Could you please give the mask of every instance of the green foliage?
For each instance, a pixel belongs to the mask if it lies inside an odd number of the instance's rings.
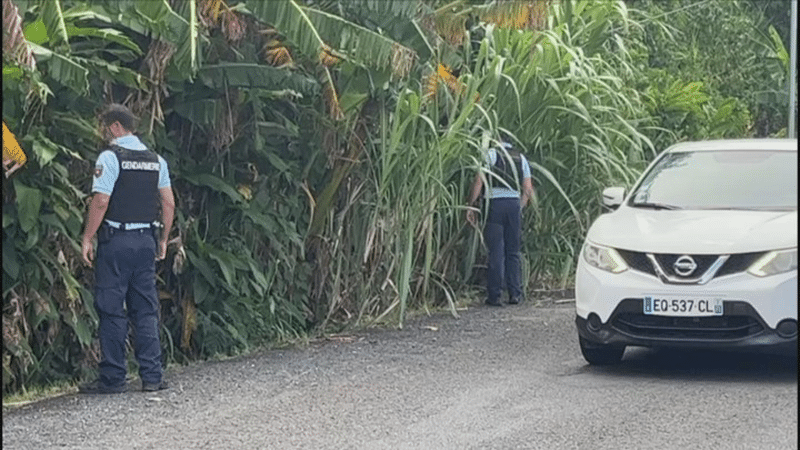
[[[307,266],[303,257],[302,231],[307,225],[305,196],[295,183],[305,168],[304,156],[288,152],[286,145],[307,118],[307,105],[293,102],[300,96],[314,97],[319,90],[314,78],[254,64],[257,54],[249,62],[220,62],[200,70],[202,82],[195,84],[193,71],[172,70],[167,81],[176,95],[162,106],[165,124],[157,124],[152,135],[141,136],[169,161],[179,210],[176,226],[180,240],[170,246],[170,259],[158,267],[166,355],[175,360],[235,353],[262,343],[295,338],[306,333]],[[200,56],[180,61],[187,21],[172,11],[167,2],[62,2],[29,9],[26,16],[41,24],[44,13],[48,36],[60,35],[58,40],[37,39],[41,45],[29,43],[37,56],[38,72],[19,71],[17,79],[3,83],[4,118],[30,157],[27,166],[4,186],[3,250],[4,326],[3,391],[8,392],[27,386],[91,376],[99,355],[93,338],[97,323],[91,291],[92,275],[80,262],[80,236],[86,197],[91,185],[91,170],[99,150],[94,118],[106,92],[134,94],[151,86],[142,80],[153,74],[142,73],[143,49],[159,38],[179,44],[169,67],[189,68]],[[240,125],[249,132],[237,139],[221,139],[215,128],[222,118],[233,113],[244,118]],[[52,91],[50,98],[29,95],[39,84]],[[177,143],[200,150],[190,154],[178,151]],[[183,127],[197,130],[187,136],[176,133]],[[234,88],[249,88],[248,94],[235,95]],[[284,271],[298,276],[294,279],[281,276]],[[99,22],[113,28],[97,28]]]
[[[775,134],[786,125],[788,98],[785,91],[788,69],[783,63],[780,55],[783,44],[771,35],[762,12],[751,3],[743,0],[708,0],[699,2],[691,0],[636,0],[629,2],[633,13],[644,26],[643,43],[649,68],[642,73],[644,83],[653,78],[670,78],[670,83],[679,81],[684,85],[700,82],[707,97],[702,114],[684,129],[678,139],[697,139],[721,137],[769,136]],[[706,122],[726,122],[723,126],[704,126]],[[788,16],[788,3],[784,11]]]
[[[92,352],[92,335],[97,319],[92,306],[92,294],[83,286],[87,281],[86,273],[79,267],[79,248],[73,237],[79,235],[83,210],[75,205],[83,205],[83,197],[71,181],[65,162],[68,153],[41,136],[41,129],[33,128],[31,135],[42,140],[22,139],[22,145],[33,153],[23,173],[4,185],[4,192],[16,201],[4,204],[3,225],[4,239],[3,260],[4,312],[5,350],[3,364],[5,392],[30,384],[69,378],[84,370],[82,351]],[[25,176],[35,170],[38,176]]]
[[[372,108],[366,105],[362,118],[367,124],[366,154],[351,175],[351,182],[340,193],[340,207],[324,235],[330,237],[328,261],[332,261],[326,289],[330,304],[328,318],[336,318],[336,313],[366,321],[390,318],[401,326],[407,309],[445,306],[456,312],[455,298],[472,284],[474,269],[484,264],[479,235],[465,225],[463,204],[469,184],[483,160],[483,152],[503,128],[511,132],[531,163],[539,196],[535,210],[527,215],[525,234],[526,279],[534,287],[553,280],[563,284],[569,277],[586,226],[597,209],[597,194],[609,183],[630,182],[655,149],[635,125],[648,120],[645,107],[599,55],[589,56],[573,44],[568,26],[558,26],[547,32],[525,32],[479,27],[472,32],[485,36],[464,60],[457,92],[440,85],[431,98],[415,83],[402,84],[389,91],[371,91],[375,100],[366,104],[378,109],[380,121],[370,122]],[[573,16],[575,20],[592,27],[594,20],[607,23],[611,17],[597,14],[597,8],[587,9],[598,17]],[[610,2],[604,12],[623,20]],[[419,72],[434,70],[429,65]]]
[[[317,9],[302,6],[294,0],[288,0],[280,2],[267,2],[256,0],[249,0],[247,5],[256,17],[278,28],[307,58],[314,59],[319,58],[326,46],[336,49],[335,56],[344,58],[356,65],[372,67],[381,70],[390,68],[399,61],[393,57],[398,52],[406,54],[403,59],[410,58],[412,51],[400,45],[395,41],[336,15]]]
[[[223,64],[203,66],[198,73],[200,80],[209,87],[216,90],[245,87],[273,91],[290,90],[302,96],[312,96],[318,91],[319,85],[315,80],[301,74],[295,74],[285,70],[253,63],[223,63]]]

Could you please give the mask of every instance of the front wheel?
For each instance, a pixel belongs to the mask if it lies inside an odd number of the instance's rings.
[[[586,361],[593,365],[611,365],[619,363],[621,360],[626,346],[611,346],[599,344],[595,344],[579,336],[580,349]]]

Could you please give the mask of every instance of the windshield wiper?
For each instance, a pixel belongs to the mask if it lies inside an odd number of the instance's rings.
[[[678,210],[683,208],[672,205],[662,203],[646,202],[640,202],[638,203],[632,203],[631,206],[634,207],[649,208],[657,210]]]

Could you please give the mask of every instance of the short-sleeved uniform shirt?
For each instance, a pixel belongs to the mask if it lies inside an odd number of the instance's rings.
[[[120,171],[119,162],[115,154],[110,150],[105,150],[98,157],[95,170],[92,187],[92,192],[98,192],[111,196]],[[117,138],[111,144],[131,150],[147,150],[147,147],[135,135],[128,135]],[[158,188],[171,187],[171,182],[169,178],[169,173],[166,161],[159,155],[157,156],[160,164]],[[130,229],[142,228],[150,226],[150,224],[144,223],[127,224]],[[119,227],[120,223],[106,219],[105,221],[112,226]]]
[[[494,186],[489,190],[487,190],[487,199],[498,198],[520,198],[520,192],[501,185],[502,186]],[[531,177],[531,173],[529,163],[524,155],[520,154],[522,165],[522,177],[523,179]],[[489,167],[494,167],[498,155],[496,149],[490,149],[486,155],[486,162]],[[511,148],[510,144],[503,143],[501,144],[507,151]]]

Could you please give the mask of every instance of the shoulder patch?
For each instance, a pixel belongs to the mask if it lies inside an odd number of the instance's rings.
[[[103,167],[101,164],[97,164],[95,168],[94,174],[95,178],[98,178],[102,176],[103,171]]]

